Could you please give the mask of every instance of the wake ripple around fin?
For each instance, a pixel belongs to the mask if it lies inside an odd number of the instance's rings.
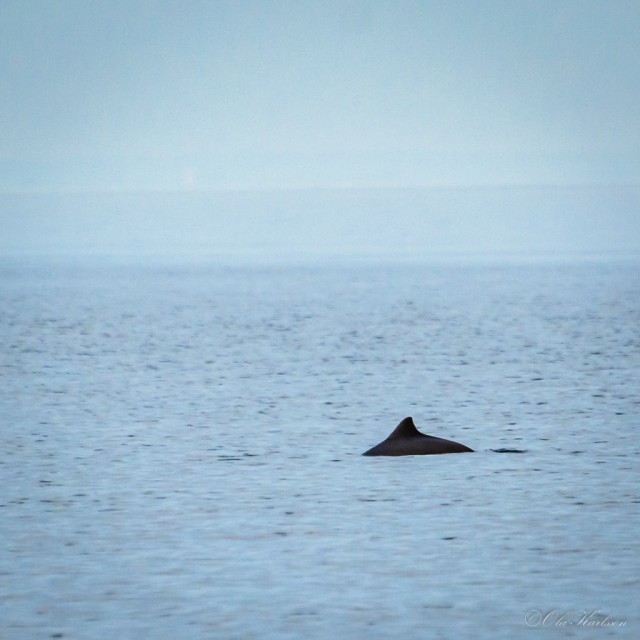
[[[504,448],[501,448],[497,449],[491,449],[491,451],[498,453],[507,453],[522,454],[527,453],[527,450],[514,449]]]

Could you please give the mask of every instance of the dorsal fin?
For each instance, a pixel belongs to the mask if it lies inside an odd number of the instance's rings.
[[[413,437],[421,435],[415,426],[412,417],[407,417],[401,421],[387,439],[391,439]]]

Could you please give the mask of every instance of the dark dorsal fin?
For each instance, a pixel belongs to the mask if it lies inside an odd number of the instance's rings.
[[[401,421],[387,439],[393,439],[413,437],[422,435],[417,429],[413,421],[412,417],[407,417]]]

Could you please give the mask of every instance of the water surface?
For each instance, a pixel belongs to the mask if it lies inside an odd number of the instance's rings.
[[[444,264],[277,267],[85,267],[3,264],[0,277],[2,349],[0,480],[2,637],[11,640],[57,637],[97,640],[108,638],[516,638],[528,630],[527,621],[546,635],[562,637],[638,637],[638,464],[640,269],[638,262],[593,262],[493,265]],[[384,438],[408,414],[424,432],[463,442],[477,451],[473,454],[394,458],[362,458],[361,453]],[[620,624],[595,627],[577,623],[583,612],[601,612]],[[573,624],[558,624],[559,614],[540,623],[529,611],[562,612]],[[522,454],[494,453],[500,448],[524,450]]]

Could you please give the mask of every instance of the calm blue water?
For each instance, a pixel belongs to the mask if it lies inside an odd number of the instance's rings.
[[[80,639],[275,638],[516,638],[533,628],[547,637],[639,637],[638,457],[640,337],[640,263],[601,261],[547,264],[259,267],[126,267],[2,266],[0,273],[1,316],[0,577],[0,636],[9,640],[59,637]],[[361,453],[384,438],[408,414],[424,432],[461,441],[476,450],[475,454],[395,458],[362,458]],[[520,454],[493,453],[498,447],[526,450]]]

